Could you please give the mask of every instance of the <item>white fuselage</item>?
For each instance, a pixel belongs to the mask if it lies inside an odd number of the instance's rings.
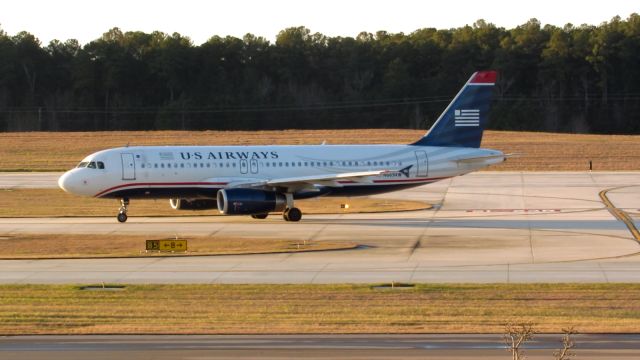
[[[81,163],[95,165],[75,168],[60,177],[59,184],[64,190],[76,194],[95,197],[139,198],[172,197],[208,197],[209,191],[254,182],[284,178],[299,178],[385,169],[385,173],[359,180],[341,180],[319,181],[292,185],[283,191],[294,193],[312,188],[322,188],[328,190],[317,194],[363,195],[396,190],[400,187],[414,186],[464,174],[503,161],[500,151],[484,149],[404,145],[316,145],[312,146],[158,146],[122,147],[97,152],[86,157]],[[480,159],[476,161],[459,161],[462,159]],[[98,161],[104,165],[102,169],[97,166]]]

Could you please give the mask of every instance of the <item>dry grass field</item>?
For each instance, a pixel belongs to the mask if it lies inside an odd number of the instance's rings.
[[[2,199],[2,206],[0,206],[0,217],[45,217],[68,216],[115,216],[120,206],[119,200],[111,199],[82,198],[57,189],[0,189],[0,195]],[[353,198],[322,198],[300,200],[295,203],[306,214],[329,214],[404,211],[419,210],[429,208],[429,204],[417,201],[405,200],[393,200],[357,197]],[[129,209],[129,216],[207,216],[220,215],[218,210],[192,211],[178,211],[171,208],[167,199],[162,200],[132,200]],[[349,204],[348,208],[342,209],[340,204]],[[275,214],[271,216],[280,216]]]
[[[405,290],[377,290],[365,285],[131,285],[120,291],[82,291],[79,286],[15,285],[0,285],[0,334],[134,334],[139,333],[162,334],[257,334],[320,333],[502,333],[505,323],[532,321],[539,332],[560,332],[562,328],[573,326],[581,333],[636,333],[640,331],[640,284],[477,285],[425,285]]]
[[[220,255],[315,251],[351,249],[358,245],[352,242],[331,241],[309,242],[262,238],[253,239],[213,236],[215,237],[202,237],[180,238],[188,241],[188,251],[174,254],[165,252],[145,252],[145,240],[160,240],[158,238],[136,235],[82,235],[54,234],[38,235],[17,234],[0,236],[0,259],[70,258],[147,256],[196,255]]]
[[[424,130],[380,129],[358,129],[354,130],[296,130],[274,131],[164,131],[142,132],[60,132],[0,133],[0,171],[61,171],[73,167],[85,156],[93,152],[107,148],[129,145],[237,145],[292,144],[319,144],[326,140],[328,144],[365,143],[396,143],[401,144],[413,142],[424,134]],[[491,170],[536,171],[587,171],[589,159],[593,161],[594,170],[640,170],[640,136],[560,134],[547,133],[486,131],[482,147],[498,149],[506,153],[520,153],[521,157],[509,159],[506,163],[490,168]]]

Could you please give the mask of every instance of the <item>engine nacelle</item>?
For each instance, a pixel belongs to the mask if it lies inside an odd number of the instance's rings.
[[[194,200],[175,198],[169,199],[171,207],[175,210],[209,210],[217,208],[217,204],[215,200],[211,199],[192,199]]]
[[[265,213],[284,210],[286,203],[286,199],[284,195],[279,193],[253,189],[223,189],[218,191],[217,196],[217,207],[220,212],[227,215],[244,215],[263,214]]]

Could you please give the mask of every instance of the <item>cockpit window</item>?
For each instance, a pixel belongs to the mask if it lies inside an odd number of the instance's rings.
[[[82,168],[101,169],[105,169],[104,163],[102,161],[94,162],[96,161],[92,161],[90,162],[80,162],[77,166],[77,168]]]

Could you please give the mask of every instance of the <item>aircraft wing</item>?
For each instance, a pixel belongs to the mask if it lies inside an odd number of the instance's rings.
[[[340,181],[352,181],[364,183],[369,183],[368,177],[376,176],[387,173],[394,172],[389,170],[374,170],[370,171],[365,171],[341,173],[325,174],[283,178],[265,179],[243,179],[239,178],[233,179],[225,179],[227,183],[225,188],[249,188],[272,187],[302,188],[317,185],[341,186]],[[219,181],[222,179],[207,179]]]
[[[367,171],[343,173],[317,175],[283,178],[268,180],[265,185],[270,186],[282,186],[293,185],[302,183],[309,184],[314,184],[326,182],[334,182],[340,180],[353,180],[357,182],[367,182],[365,178],[379,175],[390,172],[387,170],[375,170],[373,171]]]

